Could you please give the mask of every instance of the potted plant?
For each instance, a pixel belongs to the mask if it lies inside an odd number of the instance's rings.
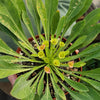
[[[77,70],[86,65],[89,60],[94,59],[100,59],[100,43],[96,43],[89,45],[93,41],[96,37],[100,31],[100,24],[96,23],[100,20],[100,9],[96,9],[90,13],[81,21],[75,24],[72,30],[70,35],[66,41],[64,38],[65,32],[69,29],[70,25],[86,12],[93,0],[71,0],[69,9],[66,15],[60,18],[60,13],[57,9],[58,5],[58,0],[45,0],[45,3],[42,2],[42,0],[26,0],[26,7],[23,0],[0,0],[0,29],[8,34],[20,48],[19,54],[14,51],[9,47],[5,43],[1,38],[0,41],[0,52],[3,54],[0,57],[0,78],[4,78],[10,75],[17,74],[18,76],[11,92],[11,95],[19,99],[24,100],[51,100],[55,98],[58,100],[66,100],[66,94],[70,94],[73,100],[99,100],[100,96],[100,68],[94,69],[86,71]],[[32,26],[32,23],[28,14],[29,12],[31,16],[35,22],[38,33],[38,36],[35,36]],[[31,35],[33,39],[29,40],[26,37],[21,24],[24,24],[28,30]],[[90,45],[78,54],[75,56],[74,51],[80,48],[87,47],[85,46]],[[40,27],[40,22],[42,22],[43,27],[44,31],[44,35],[41,34]],[[82,59],[80,60],[77,63],[77,59]],[[80,79],[80,82],[76,81]]]

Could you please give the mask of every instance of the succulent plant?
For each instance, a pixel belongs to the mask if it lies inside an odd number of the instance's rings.
[[[42,0],[26,0],[25,5],[23,0],[0,0],[0,29],[11,37],[16,44],[20,47],[23,54],[18,54],[13,50],[0,38],[0,52],[2,53],[0,57],[0,78],[4,78],[11,75],[16,74],[23,72],[16,80],[16,81],[11,92],[11,95],[18,99],[25,100],[52,100],[54,96],[58,100],[67,100],[64,92],[68,92],[74,100],[99,100],[100,96],[100,68],[90,70],[81,72],[79,69],[83,67],[92,59],[100,59],[100,43],[89,44],[96,38],[100,31],[100,24],[96,22],[100,21],[100,8],[93,11],[86,16],[83,20],[79,22],[74,25],[71,31],[71,35],[67,39],[65,42],[64,37],[66,32],[73,23],[74,22],[87,11],[93,0],[71,0],[69,9],[66,15],[60,18],[60,13],[58,9],[58,0],[45,0],[45,3],[42,2]],[[35,43],[34,47],[28,40],[23,29],[22,24],[27,28],[29,32],[33,39],[33,43]],[[35,24],[39,37],[38,40],[35,36],[34,30],[32,25],[34,20]],[[87,47],[76,55],[75,56],[73,52],[83,47]],[[44,36],[41,32],[41,28],[40,26],[41,22],[44,30]],[[77,63],[76,59],[81,59]],[[72,69],[78,69],[76,71]],[[80,82],[76,81],[80,79]],[[26,63],[31,63],[29,65]],[[26,64],[22,64],[25,62]]]

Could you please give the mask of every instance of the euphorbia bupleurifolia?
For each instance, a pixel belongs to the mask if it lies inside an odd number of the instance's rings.
[[[94,59],[100,59],[100,43],[89,44],[96,38],[100,31],[100,24],[96,22],[100,21],[100,8],[95,10],[90,13],[81,21],[75,24],[71,30],[71,34],[65,42],[63,38],[66,32],[73,23],[74,22],[87,11],[93,0],[71,0],[69,9],[66,15],[60,18],[60,12],[56,9],[58,9],[58,0],[45,0],[45,3],[42,2],[42,0],[26,0],[25,5],[23,0],[0,0],[0,29],[9,35],[18,46],[21,50],[26,56],[17,53],[7,46],[4,41],[0,38],[0,52],[3,54],[0,57],[0,78],[4,78],[10,75],[16,74],[21,72],[25,72],[18,77],[11,92],[11,95],[19,99],[26,100],[40,100],[52,100],[53,98],[51,94],[50,88],[50,84],[52,84],[52,89],[54,93],[54,97],[58,100],[67,100],[64,91],[60,88],[62,87],[68,92],[74,100],[99,100],[100,96],[100,68],[95,69],[86,71],[72,71],[67,70],[67,68],[71,69],[75,68],[79,68],[86,65],[89,60]],[[33,46],[27,39],[23,30],[22,24],[27,28],[29,32],[33,39],[35,46]],[[38,40],[35,35],[32,24],[32,18],[34,20],[39,36]],[[73,54],[74,51],[79,49],[85,47],[87,48],[80,52],[76,55]],[[37,66],[31,65],[27,65],[20,64],[23,62],[37,63]],[[69,76],[74,76],[72,77],[82,80],[79,82],[72,80]],[[41,22],[43,27],[44,33],[42,36],[40,24]],[[29,79],[29,77],[33,72],[37,72],[35,76]],[[80,59],[78,58],[82,59],[78,62],[76,62],[76,59]],[[66,84],[66,83],[70,85],[70,89]],[[75,89],[73,91],[71,87]],[[69,75],[68,77],[65,75]],[[31,19],[30,18],[31,15]]]

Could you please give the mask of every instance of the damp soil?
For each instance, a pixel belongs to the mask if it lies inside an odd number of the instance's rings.
[[[41,64],[40,63],[32,62],[21,62],[19,63],[18,61],[18,64],[31,66],[35,67],[33,66],[40,66]],[[54,100],[56,100],[55,97],[55,95],[52,83],[50,79],[50,76],[49,79],[49,87],[52,98],[54,98]],[[68,94],[68,92],[58,83],[57,83],[59,87],[63,90],[66,95],[67,93],[66,98],[66,100],[72,100],[70,94]],[[29,81],[31,79],[40,72],[43,68],[39,68],[41,69],[37,70],[30,75],[28,79]],[[61,68],[66,70],[69,71],[78,71],[81,69],[76,68],[62,67]],[[79,81],[79,79],[72,76],[63,72],[64,75],[70,79],[72,79],[74,81]],[[36,52],[38,52],[37,45],[34,40],[28,42],[30,42],[30,43],[33,47]],[[60,78],[57,74],[57,76],[62,82],[63,84],[73,90],[73,88],[68,84],[67,83],[67,82],[61,80]],[[43,93],[45,93],[46,83],[47,82],[46,78],[46,74],[45,73],[44,80],[44,88]],[[27,55],[22,51],[20,51],[19,54],[24,56],[27,57]],[[22,72],[17,74],[17,76],[19,76],[28,72],[27,70],[26,72]],[[76,53],[74,52],[69,56],[74,55],[76,55]],[[39,44],[40,42],[39,38],[38,37],[37,40]],[[80,60],[78,59],[77,59],[73,62],[77,62]],[[42,60],[39,58],[35,58],[40,61]],[[61,40],[64,42],[67,40],[63,39]],[[33,53],[27,50],[31,55]],[[72,45],[70,43],[70,45],[68,47]],[[65,63],[67,63],[66,61]]]

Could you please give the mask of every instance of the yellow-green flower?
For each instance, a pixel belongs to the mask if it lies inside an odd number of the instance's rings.
[[[58,43],[58,39],[54,38],[55,39],[51,39],[51,43],[54,45],[56,45]]]
[[[59,45],[60,47],[64,47],[65,45],[65,43],[61,41]]]
[[[47,63],[49,63],[49,59],[46,57],[44,57],[43,60]]]
[[[38,53],[38,57],[41,58],[45,57],[45,55],[43,51],[39,51]]]
[[[59,54],[59,58],[61,59],[65,58],[65,51],[61,51]]]
[[[46,46],[44,47],[49,47],[49,41],[45,40],[45,42],[44,40],[42,44]]]
[[[56,66],[60,66],[60,61],[56,59],[53,61],[54,66],[55,65]]]

